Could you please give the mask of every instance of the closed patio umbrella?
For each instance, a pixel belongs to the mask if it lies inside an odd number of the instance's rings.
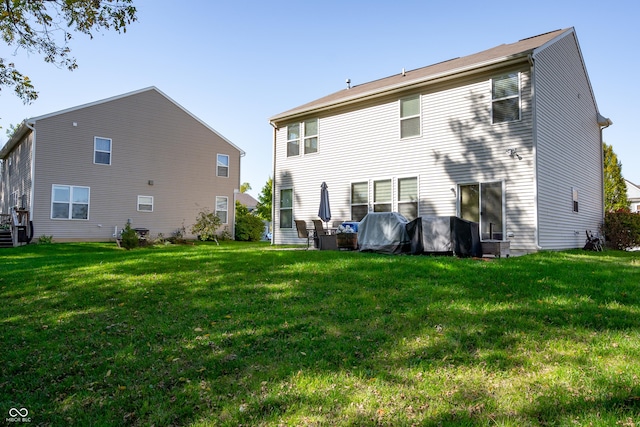
[[[330,208],[329,199],[328,187],[326,183],[327,182],[323,182],[321,186],[320,204],[319,209],[318,215],[321,220],[326,223],[331,219],[331,212]],[[328,223],[327,226],[328,229]]]

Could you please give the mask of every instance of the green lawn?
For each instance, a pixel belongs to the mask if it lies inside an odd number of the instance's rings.
[[[365,425],[636,426],[640,423],[640,253],[567,251],[488,261],[442,257],[391,256],[356,252],[277,250],[266,244],[224,242],[219,246],[207,244],[156,247],[125,251],[112,244],[52,244],[0,250],[0,410],[6,419],[11,408],[27,408],[32,425],[155,425],[236,426],[273,425],[360,426]]]

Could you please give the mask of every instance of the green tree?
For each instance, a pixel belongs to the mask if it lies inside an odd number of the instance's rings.
[[[235,240],[240,241],[258,241],[262,238],[264,230],[264,225],[263,220],[249,212],[246,206],[242,205],[239,201],[236,201],[235,220]]]
[[[240,193],[247,193],[245,192],[252,189],[251,185],[247,182],[245,182],[241,184],[240,189]]]
[[[134,0],[5,0],[0,3],[0,34],[5,46],[16,51],[23,49],[29,54],[43,55],[45,62],[72,70],[77,68],[76,60],[70,53],[69,43],[72,39],[74,31],[93,38],[93,32],[112,29],[119,33],[126,32],[127,25],[137,20],[136,9],[132,4]],[[14,92],[27,104],[35,100],[38,94],[29,78],[16,68],[14,63],[0,57],[0,90],[4,87],[13,88]]]
[[[626,184],[622,175],[622,165],[617,156],[613,150],[612,146],[603,142],[604,174],[605,211],[606,212],[625,211],[629,209]]]
[[[270,176],[258,196],[258,203],[256,209],[257,215],[264,220],[271,222],[272,220],[272,206],[273,182]]]

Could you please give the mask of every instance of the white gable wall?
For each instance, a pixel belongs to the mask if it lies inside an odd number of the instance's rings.
[[[534,77],[537,130],[536,143],[539,220],[539,244],[544,249],[563,249],[583,246],[586,229],[597,231],[603,216],[602,151],[599,127],[597,123],[597,111],[577,43],[572,32],[566,36],[536,53]],[[579,213],[573,212],[572,187],[578,190]]]
[[[525,250],[535,247],[535,222],[530,90],[528,63],[520,67],[523,98],[521,121],[492,125],[490,117],[491,99],[491,78],[506,70],[484,74],[455,84],[443,84],[361,105],[356,109],[334,110],[319,117],[319,132],[318,153],[286,158],[286,124],[282,124],[276,133],[276,164],[274,190],[274,240],[276,244],[300,242],[295,229],[279,229],[280,188],[294,188],[294,218],[306,220],[309,225],[317,216],[320,199],[320,185],[324,181],[328,184],[333,220],[350,220],[350,183],[393,178],[395,191],[397,178],[417,176],[419,186],[419,215],[457,215],[457,185],[479,182],[503,181],[506,195],[506,231],[513,234],[511,247]],[[414,93],[421,93],[422,119],[422,136],[400,140],[399,99]],[[505,151],[515,147],[523,160],[509,157]],[[370,193],[369,202],[371,212],[373,197]]]

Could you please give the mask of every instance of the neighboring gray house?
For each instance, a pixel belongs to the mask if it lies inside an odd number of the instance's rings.
[[[640,213],[640,187],[630,181],[625,179],[627,190],[627,195],[630,211],[633,213]]]
[[[52,236],[55,241],[109,241],[130,219],[133,228],[147,228],[152,236],[162,233],[167,237],[184,226],[188,236],[198,213],[204,209],[217,212],[232,236],[235,212],[234,193],[240,186],[240,161],[244,152],[155,87],[152,87],[26,120],[0,151],[2,174],[0,178],[0,212],[6,217],[16,206],[29,212],[36,238],[43,235]]]
[[[603,219],[602,129],[612,124],[598,110],[574,29],[569,27],[477,53],[409,71],[371,82],[353,86],[274,116],[269,120],[274,129],[274,244],[299,243],[293,219],[317,220],[321,184],[324,180],[329,188],[333,220],[361,220],[368,212],[397,211],[410,219],[420,216],[457,216],[479,222],[482,239],[510,240],[512,252],[531,252],[539,250],[583,247],[586,229],[597,230]]]

